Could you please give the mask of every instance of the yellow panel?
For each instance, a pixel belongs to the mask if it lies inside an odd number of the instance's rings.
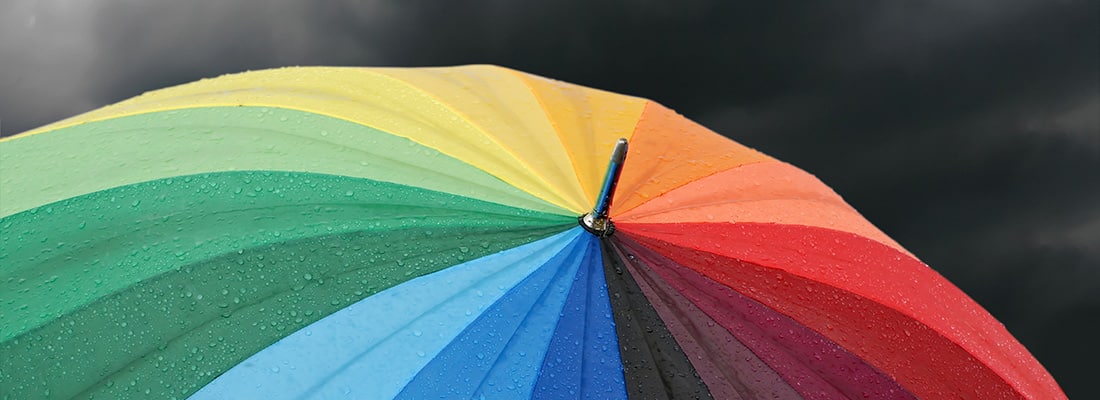
[[[575,172],[586,195],[589,205],[593,204],[602,184],[611,152],[618,138],[630,139],[647,103],[645,99],[625,96],[513,71],[525,81],[541,103],[569,153]]]
[[[423,90],[424,94],[447,107],[496,144],[504,148],[537,177],[559,191],[570,209],[581,210],[591,205],[581,188],[567,152],[542,106],[529,87],[520,78],[520,74],[496,66],[477,65],[458,68],[400,68],[378,69],[380,73],[388,75]]]
[[[386,69],[317,67],[275,69],[223,76],[152,92],[17,136],[29,135],[86,122],[142,113],[184,108],[218,106],[270,106],[296,109],[339,118],[370,126],[433,148],[485,171],[518,188],[556,205],[580,213],[591,206],[572,173],[565,174],[562,167],[569,166],[568,156],[560,145],[541,140],[552,127],[530,91],[524,96],[519,88],[524,86],[512,71],[497,67],[470,66],[447,69],[433,69],[434,73],[453,71],[447,78],[431,79],[423,77],[427,72],[403,74]],[[443,101],[462,101],[461,108]],[[462,91],[490,91],[477,94]],[[476,101],[489,102],[480,107]],[[485,129],[503,130],[486,133]],[[390,75],[402,75],[400,80]],[[479,125],[471,124],[476,118]]]

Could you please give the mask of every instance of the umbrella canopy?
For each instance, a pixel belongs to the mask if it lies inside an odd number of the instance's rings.
[[[1051,376],[997,321],[966,295],[876,228],[812,175],[711,132],[658,104],[488,65],[448,68],[290,68],[239,73],[160,90],[0,141],[0,398],[437,398],[945,398],[1065,398]],[[620,138],[630,141],[624,170],[607,169],[608,160]],[[620,152],[611,165],[625,165]]]

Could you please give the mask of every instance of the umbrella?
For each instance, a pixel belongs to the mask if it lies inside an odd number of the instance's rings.
[[[0,141],[0,392],[3,398],[409,398],[465,397],[485,398],[1065,398],[1052,377],[990,314],[862,217],[813,175],[709,131],[659,104],[492,66],[444,68],[287,68],[234,74],[159,90]]]

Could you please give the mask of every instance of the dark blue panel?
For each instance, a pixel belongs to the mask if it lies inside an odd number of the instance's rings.
[[[397,397],[407,399],[468,398],[530,398],[544,356],[575,276],[589,247],[586,235],[582,235],[510,290],[471,324],[413,378]]]
[[[580,398],[625,399],[626,393],[622,366],[606,282],[604,278],[602,257],[599,252],[599,242],[593,237],[589,237],[582,266],[578,272],[552,339],[533,394],[533,398],[548,399]]]
[[[248,399],[323,398],[388,399],[399,393],[424,367],[510,291],[552,260],[573,248],[583,249],[589,234],[578,228],[538,241],[480,258],[411,280],[355,303],[292,334],[251,357],[216,379],[191,397],[203,399]],[[549,323],[546,332],[552,330],[553,323]]]

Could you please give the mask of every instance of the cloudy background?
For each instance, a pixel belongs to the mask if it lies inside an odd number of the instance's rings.
[[[732,138],[804,168],[831,185],[865,216],[985,306],[1048,368],[1072,398],[1096,394],[1087,387],[1098,370],[1100,323],[1100,2],[1067,0],[715,1],[309,1],[3,0],[0,4],[0,134],[9,135],[158,88],[231,72],[289,65],[372,65],[405,66],[495,63],[581,84],[654,99]]]

